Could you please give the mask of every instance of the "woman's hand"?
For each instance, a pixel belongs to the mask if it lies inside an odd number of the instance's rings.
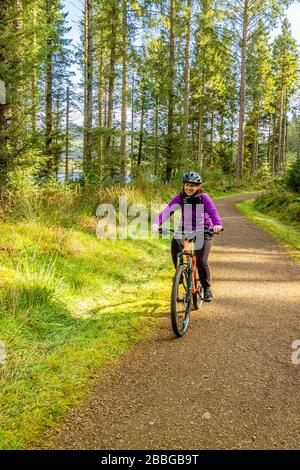
[[[157,233],[159,229],[159,225],[155,223],[152,225],[152,231],[153,233]]]
[[[222,225],[217,225],[213,227],[213,232],[216,233],[220,233],[222,231],[223,227]]]

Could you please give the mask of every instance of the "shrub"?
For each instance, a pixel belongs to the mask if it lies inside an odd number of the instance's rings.
[[[285,181],[286,186],[291,190],[296,192],[300,192],[300,159],[296,159],[288,171]]]

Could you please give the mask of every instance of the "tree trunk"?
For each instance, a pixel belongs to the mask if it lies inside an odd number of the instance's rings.
[[[144,122],[145,104],[145,89],[144,78],[142,78],[142,82],[141,87],[142,87],[141,92],[141,116],[140,121],[139,142],[138,153],[137,164],[139,168],[142,162],[143,148],[144,126]]]
[[[242,48],[241,49],[242,57],[241,66],[240,89],[240,94],[239,103],[240,107],[239,116],[239,123],[238,144],[237,167],[237,180],[241,181],[243,177],[244,155],[244,138],[245,116],[246,83],[247,65],[248,34],[249,18],[248,13],[248,6],[249,0],[244,0],[243,23]]]
[[[158,123],[159,103],[159,99],[158,95],[156,95],[155,108],[155,139],[154,158],[154,175],[157,176],[158,174]]]
[[[130,162],[130,172],[132,176],[133,170],[134,148],[134,74],[133,72],[132,78],[131,97],[131,143]]]
[[[104,116],[103,121],[105,129],[106,128],[108,128],[108,92],[107,83],[105,83],[104,90]]]
[[[271,123],[270,121],[268,127],[268,131],[267,148],[267,155],[266,159],[267,163],[271,166],[270,163],[271,163],[270,159],[270,155],[271,139]]]
[[[0,193],[7,181],[8,167],[8,161],[7,140],[7,104],[0,104]],[[1,55],[0,57],[0,63],[1,61]]]
[[[191,125],[192,127],[192,151],[193,161],[196,161],[197,159],[195,144],[196,137],[195,136],[196,133],[195,128],[195,119],[192,119]]]
[[[120,151],[120,181],[121,185],[125,185],[126,161],[126,139],[127,117],[127,75],[128,63],[127,65],[128,57],[128,53],[127,49],[128,45],[127,32],[127,0],[122,0],[122,44],[123,48],[122,59],[122,97],[121,120],[121,128]]]
[[[53,173],[54,169],[53,144],[53,45],[51,36],[52,24],[52,0],[46,0],[47,23],[48,27],[48,31],[50,35],[47,40],[47,47],[48,49],[46,61],[46,118],[45,141],[45,153],[48,158],[46,168],[46,174],[49,178]]]
[[[11,142],[14,149],[14,153],[17,154],[24,146],[24,137],[27,132],[28,115],[24,108],[24,83],[20,76],[23,65],[22,60],[24,53],[23,41],[19,41],[15,53],[15,62],[14,66],[15,70],[15,75],[11,80],[11,107],[9,111],[15,132],[11,133],[12,142]],[[24,33],[23,14],[23,2],[20,0],[15,0],[11,2],[13,10],[13,16],[12,29],[16,36],[16,38],[22,37]],[[11,163],[14,163],[14,158],[12,158]]]
[[[231,121],[230,136],[230,144],[231,154],[231,158],[233,161],[234,147],[234,136],[235,124],[234,117]]]
[[[277,168],[279,173],[281,173],[283,168],[283,145],[284,122],[283,124],[284,115],[283,117],[284,111],[284,91],[282,87],[280,95],[280,103],[279,124],[279,134],[278,141],[277,162]]]
[[[56,97],[56,113],[55,126],[55,130],[53,134],[54,141],[53,156],[53,173],[56,177],[58,176],[60,159],[61,153],[61,149],[59,143],[59,138],[61,126],[60,115],[60,101],[59,92]]]
[[[92,118],[93,114],[92,109],[93,79],[93,46],[92,27],[93,9],[92,0],[85,0],[85,16],[84,39],[84,53],[85,75],[85,89],[84,112],[84,153],[83,151],[84,159],[84,172],[86,176],[90,174],[92,159]]]
[[[284,109],[283,126],[283,138],[282,155],[283,167],[283,171],[287,170],[286,169],[287,163],[287,156],[288,134],[288,126],[287,111],[288,110]]]
[[[273,126],[272,145],[272,176],[274,177],[277,170],[276,161],[277,160],[276,157],[277,153],[276,152],[276,115],[274,112],[273,119]]]
[[[189,151],[188,140],[189,118],[189,104],[190,82],[190,42],[191,22],[191,18],[192,0],[187,0],[186,30],[185,60],[184,77],[184,113],[183,146],[183,156],[185,161],[188,157]],[[182,155],[181,157],[180,164],[180,169],[182,166]]]
[[[300,161],[300,117],[298,114],[297,125],[297,157]]]
[[[114,104],[115,73],[116,59],[116,41],[118,21],[118,2],[115,0],[113,0],[112,9],[111,37],[110,54],[109,74],[108,93],[107,118],[107,127],[109,131],[106,141],[105,147],[106,153],[106,157],[107,165],[111,173],[113,167],[110,156],[112,143],[113,112]]]
[[[214,111],[212,111],[211,118],[211,123],[210,140],[210,151],[209,149],[210,155],[210,160],[209,164],[212,168],[214,166],[214,162],[213,147],[213,142],[214,124]]]
[[[7,106],[5,97],[3,95],[3,100],[0,104],[0,194],[3,190],[4,186],[7,182],[8,164],[7,139]],[[0,5],[0,24],[6,25],[6,15],[8,2],[2,1]],[[6,60],[0,48],[0,60],[1,70],[6,69]],[[4,83],[3,84],[5,92],[6,85],[4,81],[6,77],[0,77]]]
[[[203,109],[201,105],[200,105],[198,121],[198,139],[197,158],[197,164],[200,170],[201,168],[202,170],[203,162],[203,126],[204,120]]]
[[[174,138],[173,134],[174,130],[174,86],[175,64],[174,37],[174,6],[175,0],[169,0],[169,19],[170,23],[169,40],[169,52],[168,75],[168,116],[167,133],[168,131],[166,150],[167,150],[166,173],[166,181],[169,181],[171,177],[174,163]]]
[[[67,98],[66,117],[66,139],[65,158],[65,182],[69,181],[68,180],[69,172],[69,144],[70,140],[69,131],[69,127],[70,107],[70,90],[68,85],[67,90]]]
[[[100,179],[102,175],[103,151],[103,137],[102,133],[103,125],[103,97],[104,93],[103,92],[103,48],[102,43],[103,39],[100,31],[100,39],[101,45],[100,43],[98,62],[99,60],[98,75],[98,130],[99,134],[98,143],[98,162],[97,169],[99,173]]]
[[[251,175],[254,179],[255,178],[257,173],[258,159],[258,137],[259,117],[255,118],[255,119],[253,124],[255,128],[255,136],[252,143],[251,156]]]
[[[35,135],[37,131],[37,119],[38,97],[38,83],[37,64],[35,63],[33,67],[31,86],[31,122],[32,134]],[[36,28],[37,20],[37,14],[36,7],[34,7],[33,14],[34,33],[33,36],[33,46],[34,50],[36,49],[37,45]]]

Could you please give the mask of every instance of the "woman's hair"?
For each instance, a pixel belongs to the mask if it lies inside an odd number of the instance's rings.
[[[205,192],[203,188],[200,186],[199,185],[199,189],[198,187],[196,192],[200,193],[201,194]]]

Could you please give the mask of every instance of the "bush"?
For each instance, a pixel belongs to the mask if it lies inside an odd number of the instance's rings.
[[[288,171],[285,181],[286,186],[291,190],[296,192],[300,192],[300,159],[296,159]]]

